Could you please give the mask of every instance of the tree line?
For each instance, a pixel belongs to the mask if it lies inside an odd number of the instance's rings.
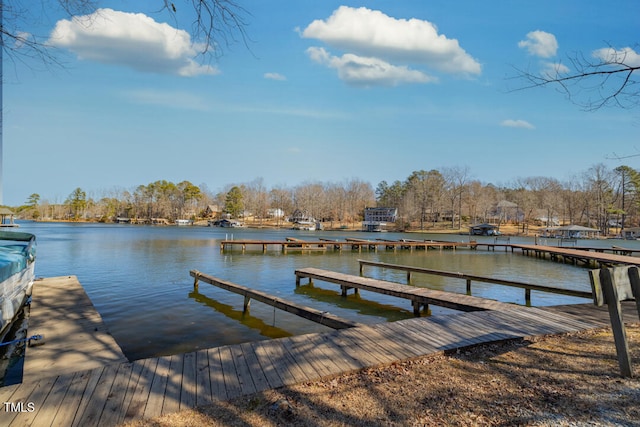
[[[468,169],[460,167],[413,171],[405,180],[381,181],[374,190],[370,183],[357,179],[334,182],[306,182],[292,187],[280,186],[268,188],[260,177],[248,183],[227,185],[222,191],[214,193],[204,184],[197,186],[187,181],[176,183],[162,180],[139,186],[132,190],[118,189],[103,192],[100,196],[89,195],[79,187],[73,190],[62,204],[43,201],[37,193],[32,194],[23,206],[16,209],[23,218],[55,220],[88,220],[110,222],[119,217],[150,221],[157,217],[172,222],[179,218],[194,220],[224,216],[260,223],[268,219],[284,225],[284,217],[298,211],[334,226],[355,224],[363,220],[364,207],[377,206],[394,207],[398,209],[397,229],[463,228],[463,224],[489,222],[499,225],[508,222],[521,225],[524,231],[528,225],[579,224],[594,227],[606,234],[613,228],[638,226],[640,219],[640,172],[626,165],[611,169],[602,164],[597,164],[565,181],[543,176],[517,179],[505,186],[484,183],[471,177]]]

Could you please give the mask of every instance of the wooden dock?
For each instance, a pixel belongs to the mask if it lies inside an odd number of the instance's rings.
[[[471,296],[471,285],[472,281],[490,283],[505,286],[525,289],[525,302],[531,303],[531,290],[577,297],[593,299],[592,291],[584,291],[568,289],[522,282],[490,277],[467,274],[459,272],[452,272],[412,266],[402,265],[364,260],[358,260],[360,267],[360,275],[363,276],[364,266],[369,266],[403,271],[406,272],[408,285],[411,281],[412,273],[418,273],[460,279],[466,281],[466,293]]]
[[[640,257],[607,253],[598,251],[538,245],[527,245],[516,244],[511,245],[512,249],[520,249],[524,255],[533,255],[539,258],[548,258],[552,260],[579,265],[593,266],[597,268],[608,267],[616,265],[635,265],[640,266]]]
[[[199,281],[207,283],[240,295],[244,297],[243,311],[248,312],[251,298],[263,303],[312,321],[335,329],[340,329],[361,326],[359,323],[338,317],[338,316],[298,304],[275,296],[224,280],[215,277],[195,270],[190,270],[190,276],[194,278],[194,290],[198,291]]]
[[[406,249],[411,251],[435,249],[440,250],[447,249],[454,250],[458,248],[463,248],[476,249],[476,242],[448,242],[424,240],[422,241],[414,240],[410,241],[405,239],[396,241],[388,240],[370,240],[351,238],[347,238],[344,240],[338,240],[320,239],[311,241],[307,241],[299,239],[288,238],[283,241],[257,240],[224,240],[220,242],[220,250],[223,252],[239,246],[243,254],[250,246],[260,247],[263,253],[267,251],[269,247],[274,247],[278,248],[285,253],[292,250],[305,251],[311,251],[316,250],[323,251],[329,248],[338,251],[342,251],[346,248],[355,251],[369,250],[369,251]]]
[[[567,332],[609,326],[607,308],[586,304],[541,309],[516,306],[507,311],[493,310],[467,312],[451,315],[418,318],[320,333],[211,348],[188,353],[129,362],[109,363],[89,369],[74,364],[75,371],[62,370],[43,375],[26,375],[24,383],[0,388],[0,401],[32,407],[32,411],[12,411],[0,406],[2,426],[75,426],[98,425],[108,427],[136,419],[150,418],[204,405],[216,405],[225,400],[287,385],[329,377],[364,368],[383,365],[436,353],[455,350],[488,342]],[[78,317],[72,304],[63,317],[73,320]],[[627,313],[635,313],[635,303],[626,301],[623,305]],[[34,304],[44,295],[37,292],[34,296]]]
[[[44,334],[44,344],[26,347],[24,366],[24,380],[74,372],[127,361],[116,341],[108,332],[100,317],[75,275],[39,280],[34,283],[28,323],[29,334]]]
[[[423,288],[370,278],[315,268],[303,268],[295,270],[296,280],[296,286],[300,286],[300,278],[308,278],[310,283],[315,280],[338,284],[342,290],[342,295],[346,297],[347,289],[359,289],[410,300],[413,307],[414,315],[419,316],[421,307],[428,309],[429,304],[436,305],[460,311],[499,310],[509,311],[514,305],[493,300],[454,293]]]

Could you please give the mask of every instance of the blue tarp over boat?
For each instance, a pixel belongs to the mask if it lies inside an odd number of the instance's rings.
[[[5,231],[0,231],[0,336],[2,336],[26,299],[30,295],[34,277],[35,243],[35,236],[28,233]]]

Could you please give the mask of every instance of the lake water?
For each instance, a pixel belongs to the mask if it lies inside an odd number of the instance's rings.
[[[77,276],[112,334],[128,358],[133,360],[261,339],[329,330],[325,327],[254,301],[248,314],[242,314],[243,297],[204,283],[194,292],[189,270],[193,269],[348,319],[371,323],[413,317],[409,301],[366,292],[342,298],[337,285],[317,281],[314,287],[302,286],[296,289],[294,269],[305,267],[316,267],[359,275],[358,258],[503,278],[571,289],[590,290],[587,269],[499,251],[472,250],[440,251],[337,251],[283,254],[273,246],[264,255],[258,246],[243,253],[238,249],[221,253],[219,242],[226,238],[276,240],[292,237],[312,240],[318,237],[337,239],[349,237],[373,239],[381,237],[379,233],[277,230],[229,229],[202,227],[175,227],[98,224],[42,223],[22,222],[20,230],[36,234],[38,244],[36,270],[37,277]],[[473,295],[524,304],[524,290],[474,282]],[[414,274],[413,284],[464,293],[466,281]],[[532,304],[536,306],[591,302],[584,299],[532,292]],[[401,238],[468,241],[470,237],[462,235],[445,235],[385,233],[383,238],[396,239]],[[401,282],[406,281],[404,273],[370,267],[365,270],[366,275]],[[583,245],[640,247],[639,242],[601,241],[580,241]],[[512,238],[511,243],[534,243],[531,238]],[[432,314],[446,313],[448,310],[432,306]]]

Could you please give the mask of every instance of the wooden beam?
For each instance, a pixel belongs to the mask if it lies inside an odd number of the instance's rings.
[[[344,319],[337,316],[276,297],[260,291],[255,290],[202,273],[196,270],[191,270],[190,275],[198,280],[238,294],[244,296],[244,311],[248,310],[250,298],[258,301],[323,325],[336,329],[348,328],[358,326],[363,326],[360,323]]]
[[[545,286],[482,276],[473,275],[457,272],[451,272],[410,266],[363,260],[358,260],[361,268],[365,265],[398,270],[405,271],[409,274],[411,272],[415,272],[467,280],[467,292],[470,293],[470,281],[476,281],[526,289],[565,295],[584,298],[592,298],[592,293],[587,291],[582,291],[559,288]]]

